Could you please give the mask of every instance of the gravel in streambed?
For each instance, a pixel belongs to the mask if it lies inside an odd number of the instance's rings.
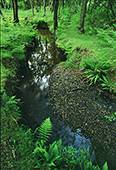
[[[115,111],[116,107],[115,102],[116,96],[112,95],[107,92],[103,92],[98,86],[89,86],[88,80],[84,77],[83,73],[78,70],[74,69],[65,69],[62,65],[58,65],[54,70],[51,76],[49,84],[49,95],[50,103],[52,110],[53,118],[54,116],[57,121],[59,119],[64,120],[72,127],[75,129],[80,128],[81,128],[85,135],[88,135],[91,139],[94,144],[97,148],[101,149],[101,152],[104,151],[107,153],[107,157],[109,157],[109,154],[114,159],[116,152],[116,122],[108,123],[104,118],[105,115],[109,115]]]

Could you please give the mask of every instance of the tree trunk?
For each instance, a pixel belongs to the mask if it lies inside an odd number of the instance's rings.
[[[3,16],[3,14],[0,8],[0,16]]]
[[[25,9],[30,9],[31,7],[31,1],[30,0],[26,0],[24,1]]]
[[[30,3],[32,11],[32,15],[34,16],[34,0],[30,0]]]
[[[50,0],[49,4],[50,10],[51,11],[53,12],[53,5],[54,1],[52,0]]]
[[[46,0],[43,0],[44,8],[44,16],[46,16]]]
[[[18,15],[18,1],[16,0],[12,0],[13,10],[13,12],[14,22],[17,23],[19,22]]]
[[[81,11],[80,20],[79,31],[82,33],[84,33],[84,27],[86,14],[87,8],[87,4],[88,0],[83,0],[81,6]]]
[[[113,6],[111,0],[108,0],[108,5],[110,10],[112,14],[112,18],[115,18],[116,16],[115,12],[113,8]]]
[[[1,7],[6,9],[7,7],[6,1],[5,0],[1,0]]]
[[[64,9],[65,0],[62,0],[62,6]]]
[[[59,4],[59,0],[54,0],[53,2],[54,16],[54,35],[55,35],[58,25],[58,10]]]
[[[36,5],[35,3],[36,8],[37,13],[39,10],[40,5],[38,0],[36,0]]]

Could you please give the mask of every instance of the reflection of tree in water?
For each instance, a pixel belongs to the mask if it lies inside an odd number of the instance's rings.
[[[34,127],[36,127],[38,123],[45,119],[50,113],[50,111],[48,99],[48,84],[50,76],[51,72],[52,74],[53,67],[63,59],[63,57],[61,59],[61,55],[63,56],[63,53],[60,54],[61,49],[60,51],[57,47],[56,49],[55,43],[51,36],[51,33],[49,36],[48,33],[42,36],[40,32],[40,36],[38,38],[38,43],[36,49],[34,49],[34,52],[30,50],[31,54],[27,62],[28,66],[27,65],[28,71],[27,73],[25,70],[25,78],[23,78],[23,82],[21,85],[21,96],[24,103],[23,110],[24,108],[24,119],[29,126]]]
[[[50,75],[49,77],[50,73],[51,75],[52,69],[54,66],[56,64],[60,62],[60,60],[58,56],[58,50],[56,48],[54,43],[52,41],[51,45],[46,38],[43,42],[40,35],[40,37],[38,39],[38,47],[37,47],[35,52],[33,53],[32,54],[32,55],[29,61],[28,60],[29,67],[31,70],[33,74],[34,82],[40,84],[40,86],[42,86],[43,83],[46,88],[47,85],[48,87],[48,82]],[[43,88],[44,88],[44,87],[40,87]]]

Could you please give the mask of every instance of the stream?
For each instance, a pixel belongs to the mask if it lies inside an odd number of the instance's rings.
[[[38,35],[37,44],[34,50],[27,50],[26,57],[26,61],[22,63],[20,69],[21,71],[20,76],[19,97],[21,98],[23,114],[22,117],[22,122],[33,129],[34,129],[41,124],[40,123],[49,117],[53,120],[56,118],[52,118],[51,109],[49,103],[49,80],[52,72],[55,66],[59,63],[66,60],[66,55],[64,51],[56,47],[55,43],[54,42],[53,37],[49,30],[45,29],[42,29],[38,30]],[[91,150],[91,159],[95,161],[95,155],[90,138],[86,136],[84,136],[80,129],[76,129],[78,130],[74,132],[73,131],[65,122],[59,121],[57,125],[55,121],[53,121],[53,139],[56,139],[61,138],[64,144],[66,145],[70,145],[78,149],[80,148],[87,149]]]
[[[34,51],[28,54],[27,58],[27,63],[21,65],[21,70],[22,70],[20,83],[20,97],[23,104],[23,120],[27,126],[28,126],[34,129],[35,128],[47,118],[50,117],[52,118],[51,114],[51,110],[49,104],[48,95],[49,83],[49,79],[53,69],[55,65],[61,62],[66,60],[66,55],[62,50],[57,48],[54,43],[51,33],[47,30],[41,31],[43,30],[39,30],[38,37],[38,42],[37,46]],[[56,138],[60,138],[62,139],[64,144],[68,145],[72,145],[78,148],[86,148],[91,147],[91,144],[90,139],[83,136],[80,129],[77,129],[77,132],[73,132],[70,127],[63,122],[60,122],[57,127],[58,131],[54,130],[55,131],[53,135],[56,140]]]

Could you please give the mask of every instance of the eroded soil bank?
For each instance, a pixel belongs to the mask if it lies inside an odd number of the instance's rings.
[[[56,68],[55,68],[52,74],[50,79],[49,90],[49,95],[52,112],[57,119],[57,120],[61,119],[66,121],[69,125],[75,129],[80,128],[83,132],[85,135],[89,136],[93,144],[97,159],[100,164],[105,160],[107,160],[109,165],[110,170],[115,170],[116,168],[115,160],[116,150],[116,122],[108,123],[104,118],[105,115],[109,115],[116,110],[115,100],[116,98],[115,96],[108,93],[102,91],[99,87],[95,86],[89,86],[89,84],[87,80],[83,75],[83,73],[78,70],[72,69],[66,69],[60,64],[61,65]]]

